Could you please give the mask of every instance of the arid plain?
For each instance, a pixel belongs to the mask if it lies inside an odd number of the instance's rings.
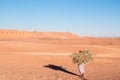
[[[7,30],[0,30],[0,80],[82,80],[78,77],[79,73],[79,72],[76,64],[73,64],[70,57],[71,54],[79,51],[80,50],[88,49],[89,50],[95,55],[93,61],[92,61],[85,66],[85,77],[89,80],[120,80],[120,38],[104,38],[84,37],[78,36],[72,33],[66,32],[41,32],[35,31],[31,32],[27,31]]]

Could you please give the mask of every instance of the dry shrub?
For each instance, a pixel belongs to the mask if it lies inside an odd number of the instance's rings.
[[[88,50],[84,50],[82,51],[77,53],[73,53],[70,57],[72,58],[73,63],[78,64],[85,63],[85,64],[92,60],[93,60],[93,54]]]

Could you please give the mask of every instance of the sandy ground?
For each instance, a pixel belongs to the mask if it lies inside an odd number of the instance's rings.
[[[77,65],[72,63],[70,56],[72,53],[77,52],[80,50],[87,49],[89,49],[95,56],[94,60],[87,64],[86,63],[85,70],[85,77],[89,80],[120,80],[120,39],[112,39],[90,38],[70,39],[52,39],[32,38],[15,38],[7,38],[2,36],[1,38],[0,36],[0,80],[82,80],[77,76],[81,73],[79,73]]]
[[[79,75],[79,71],[78,70],[77,65],[73,64],[70,58],[70,56],[66,55],[36,55],[24,54],[20,53],[22,54],[1,54],[0,57],[0,80],[82,80],[77,76]],[[120,80],[120,58],[112,57],[95,57],[93,61],[87,64],[86,63],[85,70],[86,72],[85,77],[89,80]]]

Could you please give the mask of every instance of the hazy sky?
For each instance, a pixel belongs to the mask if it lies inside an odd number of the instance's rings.
[[[120,0],[0,0],[0,29],[7,29],[22,30],[35,31],[33,30],[42,31],[48,31],[71,32],[79,35],[82,36],[120,36]]]

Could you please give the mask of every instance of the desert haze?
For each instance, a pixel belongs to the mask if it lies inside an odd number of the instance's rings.
[[[73,64],[70,57],[71,54],[79,51],[80,50],[88,49],[89,50],[94,54],[95,54],[94,60],[86,65],[85,68],[85,77],[89,80],[120,80],[120,38],[104,38],[86,37],[82,37],[69,32],[43,32],[35,31],[31,32],[27,31],[7,30],[0,30],[0,80],[82,80],[77,76],[80,74],[77,68],[77,65]]]

